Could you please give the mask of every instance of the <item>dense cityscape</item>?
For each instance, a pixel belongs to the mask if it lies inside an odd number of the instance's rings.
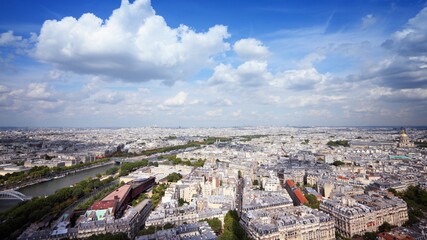
[[[92,129],[67,129],[55,128],[39,129],[5,128],[0,133],[2,202],[15,201],[14,205],[2,209],[0,231],[1,239],[73,239],[77,238],[102,239],[358,239],[425,239],[427,235],[427,147],[427,130],[423,128],[393,128],[389,127],[353,128],[305,127],[179,128],[146,128]],[[103,171],[73,179],[71,186],[53,190],[50,194],[30,196],[21,193],[27,188],[62,180],[95,169]]]
[[[64,1],[42,0],[1,0],[0,5],[0,240],[56,240],[75,239],[98,240],[421,240],[427,240],[427,0],[302,0],[294,1],[276,0],[256,1],[234,0],[80,0]]]

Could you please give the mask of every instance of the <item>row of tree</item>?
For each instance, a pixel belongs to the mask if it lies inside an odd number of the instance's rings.
[[[160,202],[165,193],[166,188],[167,190],[168,185],[164,184],[160,184],[156,186],[155,186],[152,191],[152,196],[151,198],[153,206],[153,209],[155,209]]]
[[[205,160],[200,159],[191,161],[189,160],[184,160],[180,158],[179,158],[175,155],[172,155],[168,156],[164,156],[164,158],[169,160],[172,164],[173,165],[183,165],[197,167],[203,167],[205,162]]]
[[[123,176],[127,175],[131,172],[139,168],[149,166],[158,166],[158,163],[156,162],[150,162],[146,159],[143,159],[143,160],[135,162],[123,162],[120,167],[119,172],[119,176]]]
[[[41,220],[49,216],[54,216],[58,214],[67,207],[73,204],[81,197],[92,192],[93,191],[98,188],[113,181],[113,178],[109,178],[101,181],[99,178],[94,179],[86,179],[74,185],[76,186],[63,188],[57,191],[53,194],[47,197],[37,197],[19,204],[6,212],[0,215],[0,239],[16,239],[22,231],[30,224]]]
[[[338,147],[336,146],[350,147],[349,141],[345,140],[337,140],[335,141],[328,141],[327,146],[331,146]]]
[[[246,234],[244,229],[243,229],[239,223],[239,218],[236,210],[229,210],[224,219],[224,228],[223,233],[219,236],[218,240],[245,240],[249,239]]]

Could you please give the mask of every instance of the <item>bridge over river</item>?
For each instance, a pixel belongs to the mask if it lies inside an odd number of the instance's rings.
[[[23,194],[20,192],[13,190],[6,190],[4,191],[0,191],[0,200],[19,200],[21,201],[30,200],[32,197],[27,196]]]

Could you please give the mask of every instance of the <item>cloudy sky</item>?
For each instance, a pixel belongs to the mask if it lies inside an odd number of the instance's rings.
[[[0,126],[134,127],[147,126],[189,127],[266,125],[283,126],[318,126],[427,125],[427,1],[408,0],[324,1],[313,0],[293,1],[276,0],[256,1],[144,0],[126,1],[84,0],[62,1],[40,0],[16,0],[0,2]]]

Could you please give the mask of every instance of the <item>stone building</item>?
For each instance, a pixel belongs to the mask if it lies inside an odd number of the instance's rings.
[[[392,225],[401,226],[408,220],[407,209],[407,205],[402,199],[395,197],[385,197],[378,195],[368,195],[364,194],[351,197],[346,196],[341,198],[329,199],[320,204],[320,210],[330,214],[335,220],[335,229],[343,236],[349,238],[357,234],[362,235],[366,232],[372,232],[377,231],[379,226],[386,222]]]

